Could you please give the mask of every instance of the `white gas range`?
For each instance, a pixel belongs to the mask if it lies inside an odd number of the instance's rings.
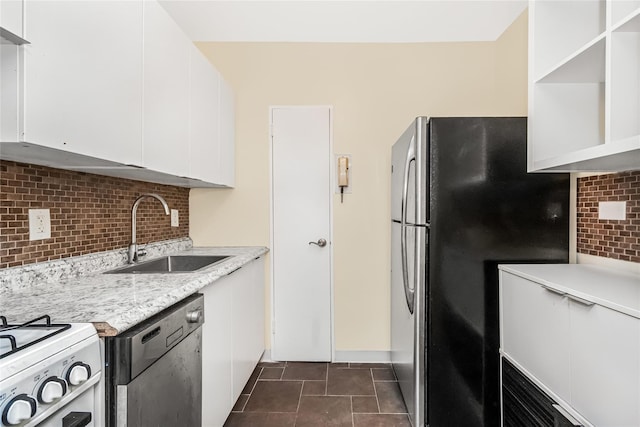
[[[100,400],[101,396],[98,386],[102,376],[102,364],[99,338],[93,325],[79,323],[53,324],[48,316],[43,316],[19,325],[8,324],[5,318],[0,316],[0,426],[48,426],[67,427],[102,426],[103,422],[97,415],[97,404]]]

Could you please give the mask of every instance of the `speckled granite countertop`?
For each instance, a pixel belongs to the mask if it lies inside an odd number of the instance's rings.
[[[231,255],[233,256],[217,264],[189,273],[157,274],[101,274],[102,271],[114,268],[112,264],[102,269],[98,268],[91,270],[95,273],[32,284],[28,286],[4,286],[0,291],[0,313],[11,322],[24,321],[43,314],[49,314],[54,322],[93,322],[101,336],[112,336],[118,334],[232,272],[269,251],[264,247],[202,247],[185,249],[170,253],[174,255],[194,254],[201,255]]]

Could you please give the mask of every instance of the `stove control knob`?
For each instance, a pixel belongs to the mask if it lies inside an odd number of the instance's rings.
[[[32,397],[26,394],[20,394],[12,399],[6,406],[2,414],[2,420],[3,424],[11,426],[20,424],[36,415],[37,404],[36,400]]]
[[[64,380],[54,376],[53,376],[46,379],[42,384],[39,389],[37,394],[37,398],[40,403],[45,404],[51,403],[59,399],[66,394],[67,390],[67,384]]]
[[[66,377],[67,382],[71,385],[76,386],[81,384],[87,381],[91,376],[91,369],[89,365],[81,362],[74,362],[70,367],[67,372]]]

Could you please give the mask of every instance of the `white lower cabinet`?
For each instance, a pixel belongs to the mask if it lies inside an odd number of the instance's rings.
[[[240,395],[249,378],[265,349],[264,295],[264,259],[260,258],[248,264],[234,274],[238,274],[233,287],[232,298],[232,315],[233,321],[231,326],[233,334],[232,346],[233,360],[233,370],[232,399],[234,403]]]
[[[225,278],[217,281],[201,290],[204,297],[205,323],[203,324],[202,345],[202,358],[203,362],[202,371],[202,418],[203,426],[222,426],[233,405],[231,390],[232,386],[232,329],[230,325],[231,318],[232,282]]]
[[[585,415],[590,422],[597,426],[640,426],[640,320],[596,304],[589,306],[571,300],[570,305],[571,329],[571,405],[580,413]]]
[[[518,276],[501,273],[503,281],[501,301],[503,322],[502,333],[502,350],[522,365],[527,367],[528,371],[550,387],[563,399],[570,400],[570,340],[568,304],[566,298]]]
[[[264,351],[264,257],[249,263],[227,276],[218,280],[201,290],[205,299],[205,322],[203,326],[203,340],[202,344],[203,370],[202,398],[203,426],[222,426]]]
[[[636,427],[640,425],[640,319],[594,302],[598,297],[575,296],[572,289],[548,286],[501,270],[500,279],[501,353],[506,358],[515,363],[540,384],[555,398],[560,398],[572,410],[594,426],[605,427]],[[603,287],[611,285],[602,282]],[[640,291],[640,280],[637,284]]]

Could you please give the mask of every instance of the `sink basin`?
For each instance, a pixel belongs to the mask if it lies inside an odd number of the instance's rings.
[[[174,256],[167,256],[108,271],[104,274],[141,274],[164,273],[180,273],[196,271],[205,267],[211,266],[228,258],[230,256],[216,255],[176,255]]]

